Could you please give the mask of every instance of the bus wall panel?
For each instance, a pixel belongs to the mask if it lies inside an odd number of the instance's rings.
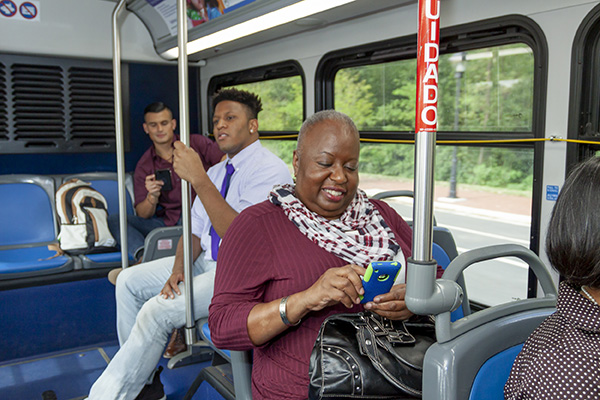
[[[2,42],[2,50],[11,53],[77,57],[112,59],[112,14],[117,2],[93,0],[53,0],[39,2],[39,12],[37,21],[26,21],[16,18],[3,18],[0,24],[0,37],[5,38]],[[122,14],[121,33],[121,59],[128,61],[153,62],[165,62],[155,52],[150,34],[140,20],[133,14],[125,10]]]
[[[126,171],[133,171],[138,160],[152,143],[142,128],[143,118],[143,111],[147,104],[156,101],[162,101],[172,108],[175,117],[179,122],[178,85],[177,67],[173,65],[142,64],[137,63],[129,65],[129,85],[130,151],[125,153],[125,163]],[[114,153],[83,153],[79,154],[21,154],[3,155],[0,164],[0,174],[69,174],[100,171],[116,171],[116,157]],[[197,68],[191,68],[189,76],[190,120],[190,129],[192,133],[199,132],[198,113]]]
[[[113,285],[105,278],[96,279],[11,290],[0,291],[0,320],[3,327],[3,338],[0,345],[0,362],[95,344],[116,340],[116,306]]]

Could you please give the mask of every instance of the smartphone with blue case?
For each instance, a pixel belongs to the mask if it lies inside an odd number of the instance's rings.
[[[388,293],[391,289],[397,277],[401,270],[402,266],[398,261],[382,261],[380,262],[373,262],[369,264],[363,278],[363,284],[364,294],[361,298],[361,303],[366,303],[373,300],[377,295]]]

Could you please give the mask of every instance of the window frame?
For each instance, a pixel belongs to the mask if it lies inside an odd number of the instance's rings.
[[[211,133],[213,129],[212,123],[213,109],[213,95],[219,90],[224,87],[253,83],[289,77],[300,76],[302,83],[302,121],[306,120],[306,81],[304,72],[299,62],[295,60],[287,60],[285,61],[251,68],[214,76],[210,79],[207,90],[207,106],[208,126]],[[285,136],[289,139],[295,139],[299,131],[269,131],[260,129],[260,137],[264,138]]]
[[[567,139],[597,142],[599,144],[567,143],[567,152],[566,171],[569,172],[575,164],[593,156],[595,152],[600,150],[600,109],[594,106],[600,104],[600,76],[596,73],[600,67],[600,5],[597,5],[588,13],[580,25],[575,35],[572,48],[569,110]],[[584,84],[584,82],[591,82],[591,84]]]
[[[454,53],[508,44],[521,43],[528,45],[533,51],[535,65],[532,119],[532,130],[518,133],[519,138],[543,138],[545,119],[545,107],[535,106],[545,104],[547,73],[547,65],[548,53],[546,40],[540,27],[528,18],[518,14],[440,29],[440,54]],[[417,40],[416,34],[367,44],[335,51],[325,54],[317,66],[315,93],[315,106],[317,111],[334,107],[334,81],[336,73],[344,68],[379,64],[383,62],[398,61],[416,58]],[[503,131],[437,131],[438,140],[468,140],[515,139],[516,134]],[[413,140],[414,131],[361,131],[361,137],[375,139]],[[511,144],[510,146],[531,147],[527,144]]]
[[[532,49],[534,59],[533,104],[531,132],[483,131],[462,132],[444,131],[436,132],[437,140],[503,140],[535,138],[545,138],[545,130],[548,66],[548,47],[545,35],[538,24],[526,16],[514,14],[440,29],[440,55],[516,43],[524,43]],[[315,81],[315,111],[334,108],[334,81],[337,71],[343,68],[416,58],[417,52],[417,34],[406,36],[333,51],[324,55],[318,64]],[[541,206],[543,194],[543,176],[544,146],[543,142],[480,144],[475,146],[514,148],[534,148],[533,171],[532,208],[530,235],[530,249],[538,255],[540,244]],[[414,131],[388,131],[384,132],[360,131],[361,138],[372,139],[414,140]],[[535,297],[537,293],[537,280],[530,270],[527,297]]]

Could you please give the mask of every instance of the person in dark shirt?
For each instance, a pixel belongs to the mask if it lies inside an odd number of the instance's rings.
[[[358,188],[359,132],[349,116],[336,111],[326,109],[308,118],[301,127],[293,160],[296,183],[276,186],[271,192],[268,200],[246,209],[235,219],[224,237],[220,250],[213,297],[209,310],[211,337],[216,346],[223,349],[244,350],[254,349],[252,379],[253,399],[306,399],[309,385],[309,358],[322,322],[331,314],[368,310],[393,319],[407,319],[413,314],[405,306],[405,275],[401,274],[390,292],[376,297],[363,306],[358,297],[364,293],[361,277],[370,261],[396,260],[404,265],[411,254],[412,232],[407,223],[387,204],[378,200],[369,200],[364,192]]]
[[[600,159],[595,157],[578,165],[567,178],[552,212],[546,239],[546,252],[552,265],[565,280],[560,283],[556,312],[547,318],[528,338],[516,359],[504,389],[505,400],[532,399],[539,400],[570,399],[587,400],[600,399],[600,300],[600,214],[596,208],[600,197]]]
[[[156,228],[180,224],[181,210],[181,179],[175,172],[173,168],[173,156],[174,148],[173,143],[180,139],[174,132],[177,124],[170,109],[163,102],[156,102],[145,107],[143,128],[153,144],[142,156],[138,162],[134,174],[134,205],[137,216],[129,215],[127,219],[127,242],[128,252],[138,263],[141,259],[146,235]],[[218,163],[223,159],[224,155],[215,142],[202,135],[190,135],[190,147],[199,154],[205,170]],[[114,238],[120,243],[119,215],[111,215],[109,219],[109,227]],[[170,177],[171,188],[164,187],[165,182],[156,178],[156,171],[162,171]],[[116,269],[109,274],[109,280],[114,283],[121,269]],[[192,199],[196,196],[192,191]]]

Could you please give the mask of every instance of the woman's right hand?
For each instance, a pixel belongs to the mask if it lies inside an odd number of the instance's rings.
[[[318,311],[326,307],[340,303],[344,304],[347,308],[351,308],[355,305],[360,303],[360,295],[364,294],[361,276],[365,274],[365,269],[352,263],[342,267],[328,269],[311,287],[304,291],[302,298],[307,302],[306,308],[311,311]]]

